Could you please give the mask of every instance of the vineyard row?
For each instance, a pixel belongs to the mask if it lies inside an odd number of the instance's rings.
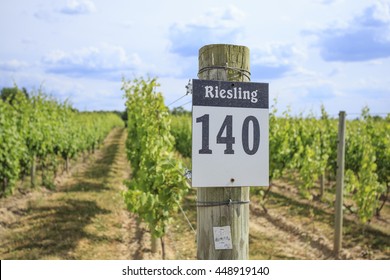
[[[12,193],[18,180],[28,175],[31,177],[31,187],[36,187],[36,169],[42,170],[42,184],[50,189],[54,187],[54,178],[61,162],[69,169],[70,159],[74,158],[82,153],[94,151],[102,142],[110,130],[116,126],[123,126],[123,122],[119,116],[113,113],[82,113],[78,112],[68,104],[59,102],[46,96],[41,92],[30,96],[16,87],[11,90],[11,94],[6,98],[0,100],[0,195],[4,196]]]

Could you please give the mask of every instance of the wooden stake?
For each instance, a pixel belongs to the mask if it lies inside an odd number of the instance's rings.
[[[36,157],[37,156],[33,155],[31,165],[31,175],[30,173],[31,179],[31,187],[34,188],[36,187]]]
[[[2,196],[5,196],[8,183],[7,178],[3,178],[3,189]]]
[[[337,259],[338,258],[342,247],[342,238],[343,216],[343,200],[344,178],[344,170],[345,148],[345,111],[340,111],[339,116],[338,144],[337,164],[336,191],[335,216],[335,224],[334,247],[334,253]]]
[[[156,253],[157,251],[157,240],[156,238],[152,236],[151,239],[151,251],[152,253]]]
[[[325,190],[325,173],[324,175],[325,171],[324,173],[320,175],[320,190],[319,199],[321,200],[323,197]]]
[[[197,258],[203,260],[230,260],[248,259],[249,255],[249,204],[233,204],[231,205],[226,205],[202,207],[198,207],[197,212]],[[249,49],[244,46],[218,44],[216,45],[206,45],[199,50],[199,79],[212,80],[249,82]],[[198,201],[207,202],[225,202],[230,199],[233,201],[249,201],[249,187],[209,187],[198,188],[197,197]],[[224,226],[230,226],[231,230],[231,234],[233,249],[215,250],[213,234],[213,227],[222,227]],[[239,72],[238,68],[244,70]]]
[[[70,159],[68,155],[66,158],[65,165],[66,173],[69,173],[70,167]]]

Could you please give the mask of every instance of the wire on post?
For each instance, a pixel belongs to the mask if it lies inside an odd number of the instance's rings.
[[[218,69],[231,70],[236,71],[248,78],[249,82],[251,80],[250,77],[251,74],[250,71],[241,68],[226,66],[209,66],[201,68],[198,72],[198,78],[201,73],[208,70]]]
[[[196,206],[199,207],[206,207],[223,206],[228,206],[235,205],[248,204],[251,202],[249,201],[232,201],[232,199],[230,199],[226,201],[213,202],[199,201],[198,200]]]

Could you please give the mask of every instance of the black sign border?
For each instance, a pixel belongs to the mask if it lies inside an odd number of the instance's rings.
[[[229,82],[225,81],[205,80],[193,79],[192,82],[193,87],[193,91],[192,106],[202,106],[225,107],[253,108],[268,109],[269,107],[269,83],[239,82]],[[227,97],[223,98],[211,98],[205,96],[205,87],[207,86],[218,87],[218,90],[224,89],[226,91],[230,89],[234,90],[235,87],[237,92],[239,88],[241,88],[241,92],[246,91],[252,92],[257,90],[257,102],[253,103],[250,99],[228,99]]]

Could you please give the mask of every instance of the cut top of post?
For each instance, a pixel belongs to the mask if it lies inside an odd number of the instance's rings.
[[[246,82],[250,81],[250,57],[249,48],[245,46],[221,44],[204,45],[199,51],[199,66],[198,75],[199,79],[217,80],[226,81],[239,81]]]

